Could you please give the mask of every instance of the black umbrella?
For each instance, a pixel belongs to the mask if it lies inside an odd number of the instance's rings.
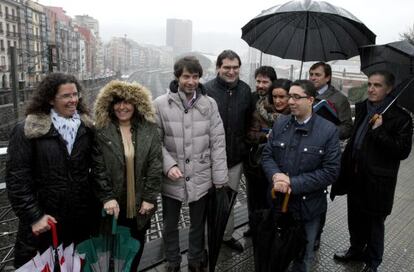
[[[359,48],[361,61],[361,71],[368,75],[372,72],[381,70],[388,71],[394,74],[396,78],[396,83],[399,84],[407,78],[414,75],[414,45],[406,40],[390,43],[383,45],[370,45]]]
[[[392,92],[391,95],[395,97],[386,109],[381,113],[385,113],[388,108],[396,101],[401,106],[413,112],[414,112],[414,45],[407,40],[400,41],[381,45],[375,45],[365,46],[360,48],[361,66],[361,71],[368,75],[372,72],[381,70],[390,72],[395,76],[396,82],[396,86]]]
[[[289,194],[286,194],[282,204],[277,204],[271,209],[256,211],[253,217],[252,235],[254,251],[255,272],[282,272],[287,269],[291,261],[300,256],[303,252],[306,242],[305,232],[302,224],[287,211],[287,206]],[[283,207],[278,209],[281,205]]]
[[[256,48],[265,53],[287,59],[299,60],[303,62],[308,61],[326,61],[350,58],[359,54],[358,47],[369,44],[375,44],[375,34],[368,29],[364,24],[348,11],[344,9],[323,1],[302,0],[304,1],[290,1],[284,4],[275,6],[264,11],[249,22],[242,29],[242,38],[247,42],[249,46]]]
[[[224,187],[216,189],[214,185],[209,191],[208,195],[209,198],[207,206],[207,223],[208,245],[209,272],[215,271],[215,268],[225,230],[230,213],[236,200],[237,192],[233,190],[229,187]]]

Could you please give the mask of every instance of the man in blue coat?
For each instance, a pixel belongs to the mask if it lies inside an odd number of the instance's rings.
[[[316,90],[313,84],[307,80],[297,80],[292,85],[289,91],[289,106],[291,110],[291,115],[282,116],[275,121],[271,135],[262,155],[262,165],[265,173],[273,189],[278,192],[291,194],[289,205],[289,209],[294,215],[299,220],[304,224],[306,236],[308,242],[303,256],[293,262],[293,271],[310,271],[314,256],[313,245],[318,232],[322,214],[327,210],[326,188],[335,181],[339,173],[340,163],[340,149],[338,131],[334,124],[312,112],[312,107],[316,94]]]

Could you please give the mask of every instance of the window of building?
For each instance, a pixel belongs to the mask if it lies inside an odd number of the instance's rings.
[[[3,52],[4,48],[4,40],[0,40],[0,50],[2,50]]]

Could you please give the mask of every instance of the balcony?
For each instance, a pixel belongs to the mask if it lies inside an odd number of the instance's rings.
[[[8,14],[6,14],[6,18],[5,16],[6,21],[17,23],[18,23],[19,19],[20,18],[14,15]]]
[[[0,72],[6,72],[7,70],[7,66],[5,65],[0,65]]]
[[[19,37],[19,33],[15,32],[7,31],[6,36],[8,38],[17,39]]]

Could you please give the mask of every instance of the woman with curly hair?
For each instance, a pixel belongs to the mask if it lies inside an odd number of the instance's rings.
[[[150,220],[156,209],[156,201],[161,189],[162,167],[162,159],[161,142],[155,122],[155,111],[152,104],[150,91],[138,84],[119,81],[110,81],[99,93],[95,104],[96,136],[93,157],[94,164],[93,171],[96,183],[96,191],[107,213],[118,217],[118,224],[129,227],[134,238],[140,241],[141,246],[132,263],[130,271],[136,271],[142,254],[146,231],[150,226]]]
[[[50,229],[49,221],[55,223],[58,231],[59,240],[65,244],[76,243],[88,238],[99,215],[99,202],[92,196],[90,172],[92,159],[91,152],[93,137],[92,122],[84,105],[80,100],[81,87],[75,76],[57,73],[49,75],[41,81],[32,97],[26,110],[26,117],[24,121],[16,125],[11,134],[9,142],[6,169],[6,181],[8,194],[11,205],[19,220],[19,224],[15,247],[15,257],[14,264],[17,269],[35,256],[37,251],[41,252],[48,248],[51,243],[51,234],[46,232]]]

